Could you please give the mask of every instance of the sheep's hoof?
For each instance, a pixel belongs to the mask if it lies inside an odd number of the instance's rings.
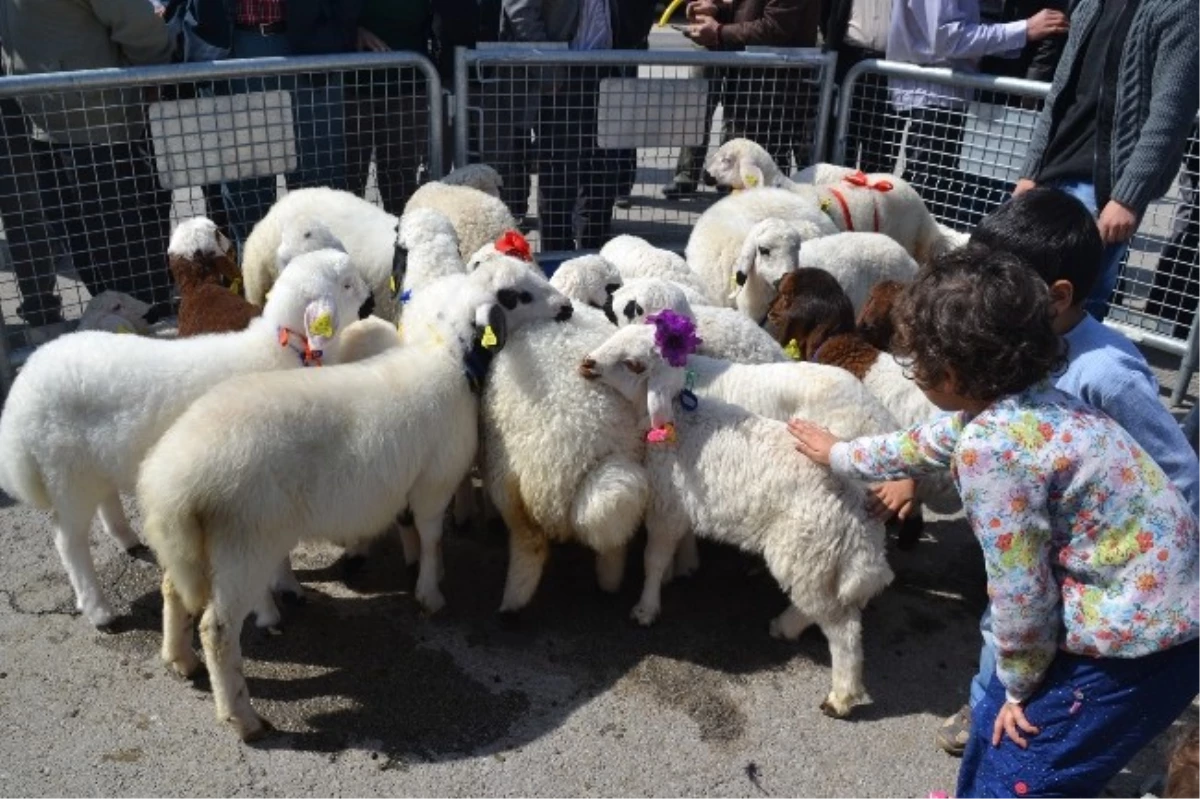
[[[445,605],[445,600],[440,591],[436,590],[425,592],[418,591],[416,599],[426,613],[431,615],[436,613],[442,609]]]
[[[255,715],[250,724],[243,724],[236,718],[227,719],[235,727],[243,743],[250,743],[264,739],[276,731],[275,727],[265,718]]]
[[[167,664],[172,674],[181,679],[193,682],[195,682],[207,676],[207,672],[205,664],[193,654],[190,659],[180,659],[171,661]]]
[[[838,707],[828,699],[827,699],[820,704],[820,709],[823,714],[828,717],[838,719],[844,719],[848,717],[851,709],[849,707],[842,709]]]
[[[125,554],[130,558],[152,564],[157,566],[157,560],[152,550],[146,544],[139,543],[125,550]]]
[[[630,617],[641,626],[646,627],[653,625],[659,614],[659,608],[651,608],[639,603],[633,610]]]
[[[821,704],[820,709],[823,714],[831,718],[840,719],[847,719],[855,706],[869,703],[870,699],[864,695],[853,695],[839,698],[831,692]]]
[[[114,611],[105,603],[101,603],[90,608],[82,609],[82,611],[90,623],[98,630],[102,632],[109,633],[115,632],[114,625],[116,621],[117,617]]]

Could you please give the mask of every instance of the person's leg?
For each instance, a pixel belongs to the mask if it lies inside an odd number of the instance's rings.
[[[951,755],[961,756],[970,739],[973,710],[985,696],[987,688],[995,672],[995,650],[994,637],[991,627],[991,608],[989,604],[980,620],[980,628],[982,640],[979,669],[972,679],[969,690],[969,702],[949,717],[945,719],[938,729],[935,739],[938,746]]]
[[[1200,405],[1194,405],[1184,418],[1181,424],[1184,434],[1194,450],[1200,453]]]
[[[554,91],[543,98],[538,130],[539,134],[539,198],[538,211],[542,251],[567,251],[575,249],[574,213],[579,194],[582,145],[579,125],[576,119],[579,114],[582,94],[578,89],[579,78],[568,78]]]
[[[361,198],[365,193],[368,183],[373,151],[377,146],[376,123],[377,108],[373,97],[372,85],[373,75],[368,73],[357,77],[356,81],[345,86],[346,101],[345,124],[346,160],[346,190]],[[377,178],[382,189],[383,179],[377,172]],[[377,151],[374,156],[379,159]]]
[[[1200,207],[1197,203],[1197,191],[1193,180],[1192,188],[1184,193],[1185,201],[1178,207],[1175,222],[1175,233],[1160,255],[1155,268],[1154,284],[1150,291],[1144,313],[1151,317],[1175,322],[1173,334],[1178,339],[1186,339],[1190,331],[1200,293]]]
[[[323,186],[342,190],[347,184],[345,140],[343,75],[338,72],[325,73],[304,73],[287,79],[284,84],[294,86],[292,93],[295,120],[297,155],[297,169],[285,177],[289,189]]]
[[[615,201],[620,194],[628,173],[622,150],[606,150],[598,147],[598,108],[600,84],[603,79],[612,75],[614,70],[593,69],[579,84],[579,107],[574,119],[578,131],[580,172],[578,197],[576,209],[579,216],[579,242],[583,249],[600,249],[609,237]]]
[[[990,744],[994,722],[1005,700],[1004,687],[995,677],[975,710],[972,734],[960,769],[957,797],[994,796],[1099,796],[1109,780],[1148,742],[1168,728],[1196,697],[1200,673],[1200,645],[1194,640],[1159,653],[1135,659],[1081,657],[1059,652],[1038,691],[1024,706],[1027,719],[1041,731],[1027,738],[1029,747],[1022,749],[1006,738],[996,748]]]
[[[959,110],[933,107],[913,108],[904,177],[920,194],[931,213],[943,220],[953,221],[958,219],[962,183],[958,163],[963,135],[964,114]]]

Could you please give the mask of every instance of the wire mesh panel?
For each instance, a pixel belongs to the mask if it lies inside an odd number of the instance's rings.
[[[176,291],[165,255],[172,228],[181,220],[201,214],[211,217],[239,247],[282,191],[321,185],[353,191],[397,213],[425,175],[441,175],[441,89],[435,69],[416,54],[391,53],[260,60],[0,78],[0,215],[4,236],[0,251],[0,307],[6,358],[0,366],[7,370],[31,347],[76,327],[90,300],[106,291],[122,292],[149,306],[151,318],[172,316]]]
[[[839,163],[858,166],[865,171],[899,173],[916,188],[937,220],[968,233],[981,218],[1009,197],[1021,170],[1048,84],[879,61],[866,61],[851,70],[841,88],[833,159]],[[1140,341],[1173,354],[1183,355],[1194,323],[1200,290],[1198,261],[1200,144],[1193,126],[1180,175],[1172,192],[1149,207],[1124,259],[1107,320]],[[1192,369],[1186,364],[1179,378],[1186,384]]]
[[[698,215],[723,195],[707,183],[703,167],[706,154],[727,138],[748,137],[765,146],[786,173],[810,164],[822,133],[822,103],[828,103],[833,59],[811,50],[750,51],[739,53],[648,51],[567,52],[561,45],[507,46],[459,52],[456,163],[484,162],[498,169],[504,182],[503,197],[539,251],[598,249],[611,237],[624,233],[639,235],[660,246],[681,249]]]

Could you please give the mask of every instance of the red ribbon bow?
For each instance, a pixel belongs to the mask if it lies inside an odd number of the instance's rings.
[[[852,185],[871,189],[882,192],[887,192],[893,190],[894,186],[890,181],[884,180],[879,180],[872,184],[867,175],[863,171],[859,170],[844,177],[844,181]]]
[[[533,262],[531,249],[527,240],[518,231],[508,230],[495,243],[495,247],[498,252],[504,255],[515,257],[527,262]]]

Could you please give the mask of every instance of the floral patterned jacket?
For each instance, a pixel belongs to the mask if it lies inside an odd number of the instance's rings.
[[[1025,700],[1035,691],[1060,646],[1071,653],[1101,657],[1140,657],[1200,636],[1197,522],[1184,498],[1153,461],[1116,422],[1098,410],[1044,384],[1001,399],[973,418],[960,412],[896,433],[836,444],[830,457],[835,472],[868,480],[894,479],[950,469],[985,557],[997,650],[997,674],[1013,701]]]

